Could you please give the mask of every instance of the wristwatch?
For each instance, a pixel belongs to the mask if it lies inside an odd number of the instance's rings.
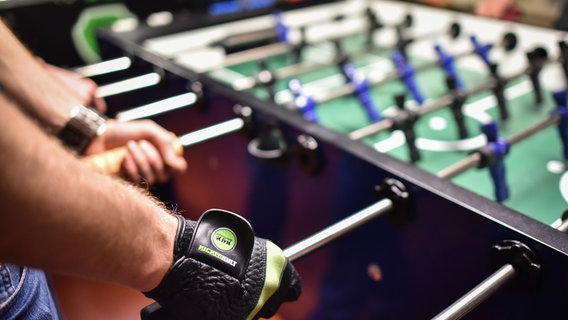
[[[79,154],[83,154],[87,147],[94,138],[103,134],[106,129],[106,119],[93,109],[89,107],[81,105],[75,105],[70,112],[70,119],[62,130],[58,134],[59,139],[67,146],[74,150]]]

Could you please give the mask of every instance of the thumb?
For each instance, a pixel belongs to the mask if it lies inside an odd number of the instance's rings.
[[[175,134],[171,133],[171,142],[167,148],[161,152],[164,159],[164,163],[171,169],[176,172],[184,172],[187,168],[187,163],[183,155],[183,148]]]

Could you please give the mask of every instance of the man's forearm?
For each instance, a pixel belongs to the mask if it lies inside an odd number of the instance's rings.
[[[0,83],[7,95],[28,112],[41,121],[43,125],[55,132],[59,131],[69,119],[70,110],[73,106],[81,103],[80,99],[76,96],[57,79],[48,72],[41,64],[24,46],[13,34],[5,24],[0,20],[0,67]]]
[[[48,137],[23,114],[0,94],[0,128],[4,131],[0,135],[0,165],[2,169],[0,176],[0,261],[9,262],[41,268],[53,272],[58,272],[118,283],[141,290],[148,290],[157,285],[172,262],[174,237],[178,221],[150,198],[117,179],[93,172],[62,148],[56,141]]]

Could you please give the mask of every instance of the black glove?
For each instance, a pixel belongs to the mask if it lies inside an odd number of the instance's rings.
[[[267,240],[255,237],[250,224],[243,218],[230,212],[221,210],[206,211],[197,223],[180,217],[174,252],[174,263],[158,287],[144,294],[158,302],[171,319],[228,320],[238,320],[268,318],[275,314],[282,302],[297,300],[301,292],[301,280],[292,264],[288,261],[279,247]]]

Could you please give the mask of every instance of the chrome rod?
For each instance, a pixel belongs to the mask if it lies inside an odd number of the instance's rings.
[[[490,297],[516,277],[517,272],[512,264],[506,264],[495,272],[488,278],[478,285],[457,301],[433,318],[433,320],[455,320],[460,319]],[[563,233],[568,231],[568,220],[564,220],[555,228]]]
[[[481,157],[480,153],[476,152],[471,154],[462,160],[455,163],[443,169],[436,173],[436,176],[446,179],[450,179],[460,174],[465,172],[470,169],[479,166],[481,161]]]
[[[558,124],[561,118],[559,114],[552,114],[548,118],[533,125],[522,131],[512,135],[508,139],[507,137],[508,143],[512,145],[522,141],[545,129],[554,125]]]
[[[248,62],[273,56],[288,53],[295,44],[279,42],[277,43],[265,45],[251,49],[227,55],[221,65],[211,67],[204,70],[200,70],[200,72],[208,72],[225,67],[227,67],[242,63]],[[328,37],[321,37],[321,39],[316,39],[309,43],[310,45],[332,41],[340,40],[346,37],[360,34],[362,32],[368,29],[368,24],[364,24],[363,26],[359,27],[355,30],[351,30],[348,32],[338,33]],[[397,25],[389,25],[393,27]],[[390,27],[388,25],[383,27]]]
[[[114,59],[108,60],[93,64],[79,67],[75,68],[74,71],[83,77],[92,77],[106,74],[114,72],[128,69],[131,65],[132,62],[130,58],[126,57],[121,57]]]
[[[212,69],[216,69],[220,67],[227,67],[251,61],[263,59],[267,57],[286,53],[290,50],[290,45],[282,42],[272,44],[243,51],[224,56],[225,58],[221,66],[216,66]],[[208,71],[213,71],[211,70],[205,70]]]
[[[451,94],[447,94],[433,101],[426,101],[417,111],[420,116],[440,109],[453,103],[457,96],[466,97],[488,90],[493,89],[498,83],[496,79],[492,78],[468,89],[461,89]],[[373,124],[363,127],[351,132],[349,135],[353,140],[359,140],[385,130],[388,130],[392,127],[384,123],[379,125]],[[503,83],[507,83],[511,81],[526,75],[531,71],[527,68],[502,79]],[[346,84],[345,88],[341,88],[335,92],[329,94],[329,96],[338,97],[338,92],[342,94],[348,92],[352,93],[354,89]],[[375,85],[385,82],[386,84],[386,80],[380,80],[376,79]],[[547,63],[553,62],[555,60],[548,60]]]
[[[516,276],[516,272],[514,268],[511,264],[506,264],[488,278],[481,283],[453,304],[432,319],[435,320],[453,320],[460,319],[491,296]]]
[[[448,94],[437,99],[438,100],[427,101],[421,106],[415,110],[419,115],[422,116],[440,109],[451,104],[456,98],[456,96],[468,96],[491,88],[495,85],[495,81],[491,79],[468,89],[462,89],[452,94]],[[349,135],[350,138],[354,140],[359,140],[380,132],[390,130],[392,127],[393,123],[392,119],[386,118],[380,121],[353,131]],[[336,97],[339,93],[333,93]]]
[[[283,67],[278,69],[273,72],[276,79],[284,79],[303,73],[311,71],[316,70],[320,67],[325,66],[325,63],[306,61],[295,64]],[[253,88],[259,84],[258,77],[252,76],[236,79],[232,85],[235,90],[240,91],[248,90]]]
[[[465,158],[438,172],[436,175],[441,178],[452,178],[472,168],[479,166],[482,159],[480,152],[474,152]],[[552,115],[542,121],[541,121],[522,131],[512,135],[506,139],[510,146],[514,145],[553,125],[558,124],[560,117],[557,113]]]
[[[97,96],[103,98],[144,88],[152,86],[158,84],[161,80],[161,75],[157,73],[153,72],[148,74],[143,75],[120,81],[113,83],[100,86],[97,91]]]
[[[560,231],[565,233],[568,232],[568,219],[567,219],[563,221],[562,222],[556,229]]]
[[[179,137],[180,144],[185,147],[186,146],[194,145],[205,141],[225,135],[242,129],[245,123],[243,119],[239,118],[235,118],[230,120],[229,120],[198,130],[191,132]]]
[[[394,121],[389,118],[385,118],[368,126],[366,126],[352,132],[348,135],[350,139],[355,140],[359,140],[377,133],[388,130],[394,125]]]
[[[117,113],[115,119],[121,122],[147,118],[163,113],[184,107],[194,105],[197,100],[197,95],[192,92],[187,92],[189,93],[182,94],[145,105]]]
[[[289,247],[284,250],[284,255],[292,262],[333,241],[365,224],[389,211],[393,206],[393,202],[387,198],[377,202],[366,208],[334,224],[311,236]]]

